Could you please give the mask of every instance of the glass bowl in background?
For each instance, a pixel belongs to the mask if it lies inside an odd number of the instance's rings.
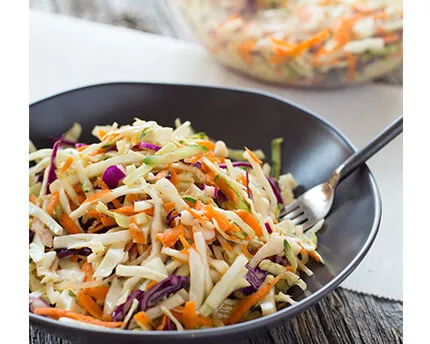
[[[274,83],[298,86],[338,87],[344,85],[364,82],[381,76],[391,71],[402,63],[403,39],[403,12],[401,0],[166,0],[171,12],[193,36],[205,46],[211,54],[227,66],[261,80]]]

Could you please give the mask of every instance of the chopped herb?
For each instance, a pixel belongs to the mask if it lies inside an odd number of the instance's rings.
[[[150,130],[150,128],[145,128],[142,132],[140,136],[140,142]]]
[[[73,294],[75,293],[71,290],[68,291],[68,292],[71,297],[76,297],[76,294]]]
[[[114,145],[114,143],[109,143],[107,144],[102,146],[101,148],[104,149],[108,148]]]
[[[193,197],[189,196],[185,196],[182,198],[186,201],[191,203],[195,205],[197,203],[197,199]]]
[[[193,138],[202,139],[206,139],[207,137],[206,133],[202,132],[198,132],[200,133],[193,134],[191,137]]]
[[[292,251],[292,249],[290,245],[289,244],[288,240],[285,239],[284,242],[284,250],[285,256],[290,264],[292,265],[293,271],[294,272],[296,271],[297,267],[297,260]]]
[[[271,176],[277,178],[279,178],[281,171],[281,147],[283,140],[283,138],[276,138],[272,140],[271,147]]]
[[[33,260],[30,256],[29,260],[29,264],[33,263]]]

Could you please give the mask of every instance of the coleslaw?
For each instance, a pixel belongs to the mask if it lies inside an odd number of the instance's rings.
[[[291,1],[277,0],[215,0],[181,0],[169,2],[185,21],[193,33],[216,58],[228,66],[262,80],[276,83],[303,86],[336,86],[367,81],[386,74],[401,63],[403,48],[403,13],[401,0],[295,0]]]
[[[138,331],[178,331],[226,326],[268,315],[296,302],[288,293],[293,286],[308,289],[302,274],[312,277],[313,273],[307,265],[310,259],[324,263],[317,250],[316,232],[323,226],[323,220],[305,233],[300,225],[278,218],[281,207],[293,201],[296,182],[291,174],[281,174],[281,138],[272,141],[271,165],[262,162],[264,155],[261,150],[253,151],[246,148],[242,151],[229,149],[224,142],[211,140],[206,134],[194,132],[190,122],[176,121],[175,129],[161,126],[155,122],[136,119],[131,125],[113,125],[96,126],[92,132],[99,142],[88,144],[78,142],[82,127],[77,124],[55,141],[52,149],[37,149],[30,142],[29,195],[29,308],[32,313],[72,324]]]

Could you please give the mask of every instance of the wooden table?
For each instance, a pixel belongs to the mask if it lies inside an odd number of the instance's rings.
[[[302,314],[282,324],[263,332],[259,335],[244,341],[248,344],[271,343],[307,343],[324,344],[347,343],[403,343],[403,302],[392,301],[339,288],[335,292]],[[161,0],[146,0],[142,1],[122,0],[30,0],[30,7],[78,17],[142,30],[182,39],[186,38],[177,31],[172,23],[169,13],[165,9]],[[62,344],[74,344],[68,341],[38,330],[30,326],[29,338],[31,344],[53,343]],[[402,66],[389,75],[376,81],[392,84],[403,85]]]

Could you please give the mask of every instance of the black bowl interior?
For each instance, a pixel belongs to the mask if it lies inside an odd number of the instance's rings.
[[[291,172],[295,177],[302,191],[326,180],[332,171],[353,152],[351,145],[336,129],[321,119],[283,100],[260,93],[248,92],[244,90],[178,85],[132,83],[118,83],[92,86],[64,93],[39,102],[30,106],[30,138],[38,148],[53,145],[46,137],[59,136],[75,122],[79,122],[84,129],[81,142],[94,142],[95,138],[90,135],[94,125],[111,123],[128,124],[136,117],[146,120],[155,120],[163,126],[173,126],[175,118],[191,121],[194,128],[207,133],[210,137],[224,140],[231,148],[261,148],[270,158],[270,143],[273,137],[284,137],[283,162],[283,172]],[[55,322],[31,315],[32,322],[64,336],[85,338],[112,339],[118,336],[121,340],[150,342],[170,339],[181,340],[214,340],[222,335],[232,340],[248,335],[264,326],[297,314],[333,289],[357,266],[369,248],[376,234],[381,214],[379,196],[374,180],[367,167],[363,167],[354,173],[338,187],[332,210],[319,234],[319,251],[326,262],[325,266],[314,263],[309,264],[315,275],[311,278],[305,278],[310,292],[308,298],[299,290],[294,290],[293,296],[302,301],[296,305],[271,316],[247,323],[217,330],[195,332],[194,336],[175,334],[150,335],[120,334],[116,336],[109,331],[88,331],[87,336],[82,337],[82,330],[76,331],[67,326],[57,326]]]

